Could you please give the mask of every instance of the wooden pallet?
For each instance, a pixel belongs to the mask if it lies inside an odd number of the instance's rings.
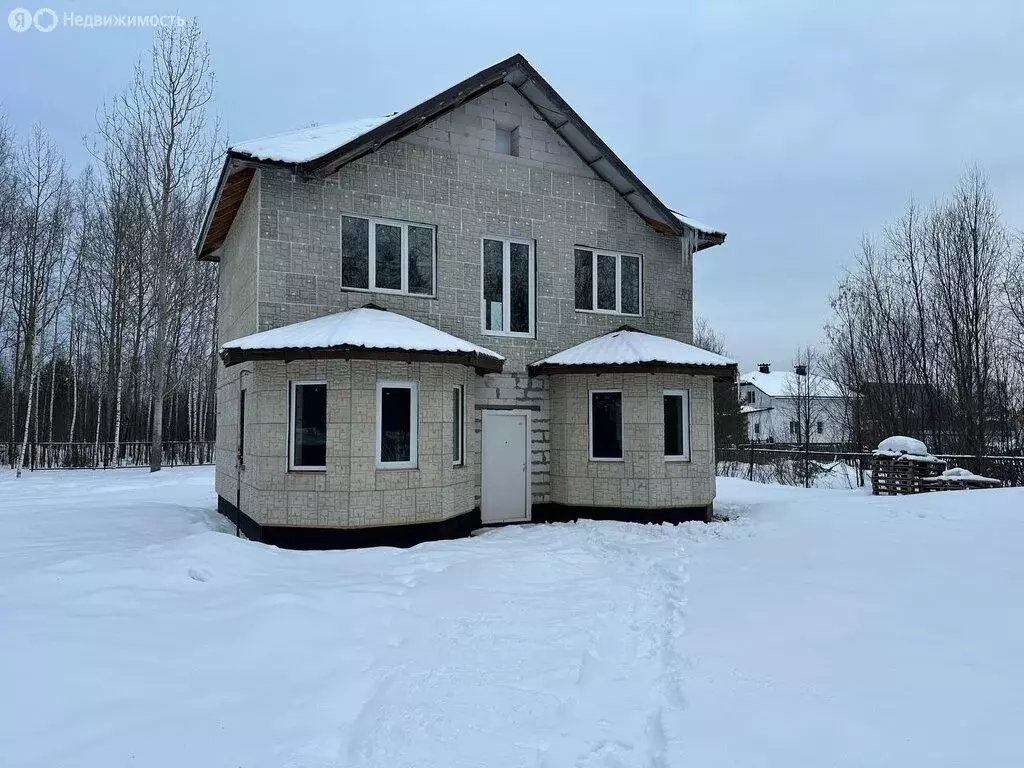
[[[905,457],[875,457],[872,469],[872,495],[907,495],[925,492],[930,489],[921,480],[939,475],[946,468],[944,463],[933,461],[919,461]]]

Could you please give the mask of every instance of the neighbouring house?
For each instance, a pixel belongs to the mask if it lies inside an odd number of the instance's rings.
[[[725,234],[675,212],[651,192],[522,56],[516,54],[410,109],[387,117],[309,128],[235,145],[229,150],[197,249],[198,258],[220,262],[217,483],[220,509],[250,538],[296,548],[410,543],[465,534],[482,524],[598,518],[655,521],[706,519],[715,496],[711,386],[716,377],[736,381],[735,362],[692,346],[692,258],[697,251],[723,243]]]
[[[769,363],[760,363],[758,371],[741,375],[739,384],[740,408],[746,419],[747,437],[750,442],[793,444],[815,443],[824,444],[842,444],[850,442],[853,399],[843,394],[842,388],[830,379],[808,372],[805,366],[795,365],[793,371],[772,372]]]

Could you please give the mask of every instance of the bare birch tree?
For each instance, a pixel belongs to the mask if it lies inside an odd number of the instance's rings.
[[[208,192],[216,133],[206,111],[214,94],[209,52],[196,21],[185,27],[161,27],[148,57],[136,67],[133,84],[110,106],[104,138],[131,160],[143,194],[150,237],[148,249],[153,325],[150,336],[151,418],[150,470],[159,471],[162,461],[163,429],[168,379],[169,352],[173,341],[169,335],[176,306],[182,299],[182,276],[191,268],[190,247],[202,204]]]
[[[19,342],[23,352],[20,377],[15,372],[15,379],[27,383],[21,443],[16,469],[18,478],[24,465],[31,426],[36,410],[38,372],[37,361],[41,338],[55,319],[66,283],[68,258],[65,242],[70,187],[65,160],[56,146],[39,126],[35,126],[19,155],[17,167],[20,181],[20,226],[16,235],[15,264],[19,284],[15,290],[14,311],[19,333]]]
[[[1014,239],[1002,224],[995,200],[983,174],[974,168],[964,176],[951,195],[925,212],[912,202],[902,216],[884,229],[881,243],[865,237],[853,267],[844,276],[831,301],[835,314],[826,331],[829,344],[827,364],[830,374],[858,396],[854,402],[854,433],[868,444],[890,434],[908,434],[925,440],[934,452],[958,451],[981,457],[994,449],[1024,451],[1020,435],[1021,405],[1017,397],[1024,383],[1024,369],[1013,354],[1024,332],[1024,313],[1018,305],[1021,288],[1017,258],[1024,264],[1024,256],[1013,248]]]

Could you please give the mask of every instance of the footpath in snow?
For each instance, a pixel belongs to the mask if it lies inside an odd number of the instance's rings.
[[[1020,605],[1024,603],[1024,492],[1014,490],[934,494],[912,498],[875,499],[860,492],[773,487],[722,478],[719,508],[734,517],[731,523],[656,527],[606,523],[508,528],[467,540],[352,552],[290,552],[236,539],[215,512],[210,469],[174,469],[151,475],[141,470],[0,475],[0,764],[28,768],[146,766],[243,766],[249,768],[560,766],[939,766],[1024,764],[1017,730],[1024,705]]]

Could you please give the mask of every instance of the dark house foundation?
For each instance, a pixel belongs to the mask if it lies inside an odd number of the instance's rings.
[[[434,522],[358,528],[345,528],[261,525],[224,497],[218,496],[218,512],[235,524],[237,530],[250,540],[289,549],[303,550],[350,549],[385,546],[405,548],[430,541],[464,538],[482,526],[479,509],[442,521]],[[582,519],[655,524],[711,520],[711,506],[644,509],[618,507],[572,506],[550,503],[532,505],[532,523],[566,523]]]

